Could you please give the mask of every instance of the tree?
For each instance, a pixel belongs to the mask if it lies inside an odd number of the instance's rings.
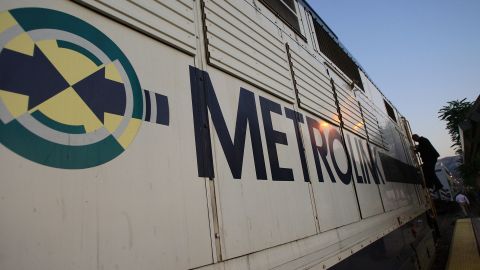
[[[453,142],[451,146],[455,150],[456,154],[461,155],[462,153],[459,130],[459,124],[465,120],[467,114],[471,109],[473,105],[473,102],[466,101],[466,98],[460,100],[455,100],[447,102],[448,105],[443,106],[439,111],[439,118],[442,120],[447,122],[447,129]]]
[[[480,157],[478,154],[474,159],[469,162],[467,162],[463,161],[459,168],[458,168],[461,175],[464,180],[464,183],[468,186],[474,186],[476,185],[480,190],[480,181],[479,177],[480,165]]]

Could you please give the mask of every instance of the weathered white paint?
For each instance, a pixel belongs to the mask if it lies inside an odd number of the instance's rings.
[[[203,18],[194,14],[200,6],[199,1],[108,1],[80,0],[85,6],[71,2],[52,0],[39,2],[23,1],[1,2],[0,10],[29,6],[39,6],[63,11],[90,23],[110,37],[127,56],[136,71],[143,88],[168,96],[170,107],[170,127],[144,122],[135,140],[121,156],[107,163],[90,169],[70,170],[55,169],[31,162],[0,145],[0,269],[188,269],[202,267],[206,269],[306,269],[333,265],[339,256],[345,257],[400,226],[399,219],[405,222],[422,213],[427,208],[423,190],[417,185],[389,182],[382,184],[358,184],[356,175],[348,185],[328,176],[324,162],[320,162],[323,177],[320,181],[315,163],[306,117],[314,118],[327,134],[330,129],[341,133],[330,80],[334,80],[345,125],[343,133],[355,139],[367,152],[367,131],[371,141],[387,149],[379,150],[410,165],[412,161],[404,131],[386,117],[382,93],[364,76],[365,94],[350,89],[349,83],[324,63],[324,56],[318,53],[313,29],[303,33],[312,44],[300,39],[258,1],[228,0],[204,0],[207,46],[200,41]],[[208,71],[231,137],[234,133],[240,87],[254,92],[268,180],[257,180],[248,130],[241,179],[233,178],[214,127],[210,125],[215,172],[212,180],[198,177],[191,101],[189,65]],[[276,144],[280,167],[292,169],[295,181],[273,181],[260,104],[260,96],[280,104],[283,115],[270,113],[274,129],[285,134],[289,145]],[[305,182],[293,123],[285,115],[285,107],[301,113],[305,121],[300,127],[310,181]],[[332,149],[341,172],[347,170],[349,161],[337,140]],[[294,72],[300,99],[296,99],[285,45],[289,42]],[[311,26],[311,16],[301,13],[303,31]],[[317,130],[313,133],[318,146],[325,144]],[[328,166],[333,169],[332,151],[326,157]],[[208,50],[208,64],[198,60]],[[358,167],[358,154],[350,155]],[[359,100],[362,106],[365,122],[360,115]]]
[[[194,17],[194,2],[186,0],[138,0],[134,1],[122,0],[74,0],[88,5],[97,10],[117,20],[141,31],[158,39],[188,52],[192,54],[196,54],[196,41]]]

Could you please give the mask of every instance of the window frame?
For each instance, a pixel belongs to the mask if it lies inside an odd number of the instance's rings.
[[[353,58],[349,54],[342,46],[338,43],[337,38],[331,31],[325,29],[323,24],[319,22],[317,18],[312,17],[313,29],[314,37],[317,41],[318,51],[321,55],[325,57],[355,85],[359,89],[365,93],[364,87],[360,73],[360,68]],[[332,33],[335,37],[335,38],[331,36]]]
[[[387,114],[391,120],[395,122],[396,123],[398,123],[397,120],[395,112],[395,110],[391,104],[390,106],[390,104],[387,100],[383,99],[384,101],[384,103]]]
[[[258,1],[278,18],[287,26],[298,36],[304,41],[307,42],[307,40],[305,36],[301,32],[301,24],[302,20],[301,20],[299,12],[298,3],[296,0],[291,0],[292,2],[295,6],[295,10],[294,10],[283,0],[275,0],[277,1],[284,6],[290,12],[296,17],[298,25],[298,29],[284,18],[284,17],[280,15],[278,11],[276,10],[267,2],[269,0],[258,0]]]

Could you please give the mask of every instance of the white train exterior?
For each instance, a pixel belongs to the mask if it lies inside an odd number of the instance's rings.
[[[136,0],[32,1],[0,1],[0,269],[314,269],[337,268],[390,235],[400,232],[401,241],[382,242],[387,253],[410,249],[409,262],[397,262],[398,268],[425,267],[430,263],[434,247],[424,221],[424,213],[429,207],[418,177],[407,122],[339,43],[335,36],[307,4],[300,0],[269,1],[265,0]]]

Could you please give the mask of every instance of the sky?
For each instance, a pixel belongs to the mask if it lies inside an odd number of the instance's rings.
[[[465,98],[473,102],[480,93],[480,0],[361,0],[308,0],[309,4],[326,23],[384,94],[409,121],[413,132],[429,139],[442,157],[454,155],[454,150],[450,147],[452,142],[446,129],[446,122],[438,120],[438,112],[448,101]]]

